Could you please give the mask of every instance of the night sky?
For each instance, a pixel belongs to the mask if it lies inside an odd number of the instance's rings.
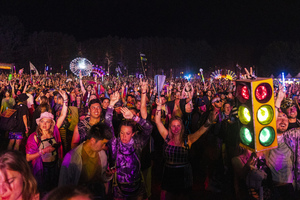
[[[91,38],[101,38],[109,35],[130,38],[136,38],[148,36],[153,37],[168,37],[188,39],[192,40],[197,39],[205,40],[212,44],[216,44],[224,42],[230,42],[243,44],[252,43],[269,43],[276,40],[290,41],[299,40],[300,34],[300,1],[292,1],[254,0],[250,1],[242,0],[209,0],[205,1],[151,0],[140,1],[136,0],[111,0],[107,1],[101,0],[25,0],[0,0],[1,15],[10,15],[17,16],[25,28],[27,32],[41,31],[62,32],[74,36],[79,42]]]

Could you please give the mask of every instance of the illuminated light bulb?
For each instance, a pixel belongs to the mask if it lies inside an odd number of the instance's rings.
[[[243,106],[240,106],[238,111],[238,115],[241,122],[242,123],[246,125],[251,121],[251,117],[249,109]]]
[[[247,100],[248,100],[250,95],[249,96],[249,92],[247,86],[243,86],[241,92],[242,97]]]
[[[258,109],[257,116],[258,121],[263,125],[267,125],[268,124],[273,120],[274,114],[272,107],[268,105],[263,105],[265,106],[262,106]]]
[[[267,88],[265,86],[261,85],[259,86],[258,86],[255,92],[256,98],[259,100],[263,100],[267,97],[268,91],[267,93]]]
[[[81,63],[80,62],[78,66],[80,69],[84,69],[85,68],[85,64],[82,62]]]
[[[240,136],[242,143],[246,144],[244,145],[249,145],[252,141],[253,140],[252,137],[251,133],[249,129],[245,127],[242,127],[240,131]]]
[[[273,142],[275,138],[275,132],[273,128],[271,127],[266,127],[262,129],[259,134],[259,143],[260,141],[261,145],[266,146],[270,146]]]

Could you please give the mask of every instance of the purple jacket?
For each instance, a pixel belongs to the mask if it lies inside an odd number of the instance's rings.
[[[111,127],[113,133],[113,137],[110,141],[109,144],[111,156],[111,159],[115,162],[117,170],[117,181],[120,183],[133,183],[138,181],[141,179],[140,172],[141,167],[140,160],[141,153],[142,149],[147,143],[150,137],[151,132],[153,127],[151,123],[144,119],[140,118],[140,120],[138,123],[142,130],[140,134],[136,134],[133,136],[128,144],[123,144],[120,139],[115,137],[113,125],[112,126],[113,109],[108,108],[105,116],[105,123]]]

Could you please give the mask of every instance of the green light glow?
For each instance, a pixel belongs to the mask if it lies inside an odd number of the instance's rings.
[[[242,127],[240,131],[240,136],[242,143],[246,144],[244,145],[249,145],[252,141],[252,137],[251,133],[249,129],[245,127]]]
[[[265,105],[263,106],[258,109],[257,116],[258,121],[263,125],[266,125],[270,123],[273,119],[274,113],[272,107],[268,105]]]
[[[249,109],[243,106],[240,106],[238,111],[238,115],[241,122],[242,123],[246,125],[251,121],[251,117]]]
[[[271,127],[266,127],[262,129],[259,135],[259,139],[260,143],[264,146],[270,146],[273,142],[275,138],[275,133],[273,128]]]

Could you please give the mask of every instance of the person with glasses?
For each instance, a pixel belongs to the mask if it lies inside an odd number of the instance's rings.
[[[217,114],[216,118],[216,122],[212,125],[211,129],[208,131],[205,143],[205,156],[207,165],[207,169],[206,186],[205,190],[216,192],[221,192],[222,182],[221,182],[224,169],[222,158],[222,145],[223,141],[221,135],[221,130],[222,114],[221,110],[222,106],[222,102],[219,96],[217,95],[212,98],[211,103],[211,113],[215,113]]]

